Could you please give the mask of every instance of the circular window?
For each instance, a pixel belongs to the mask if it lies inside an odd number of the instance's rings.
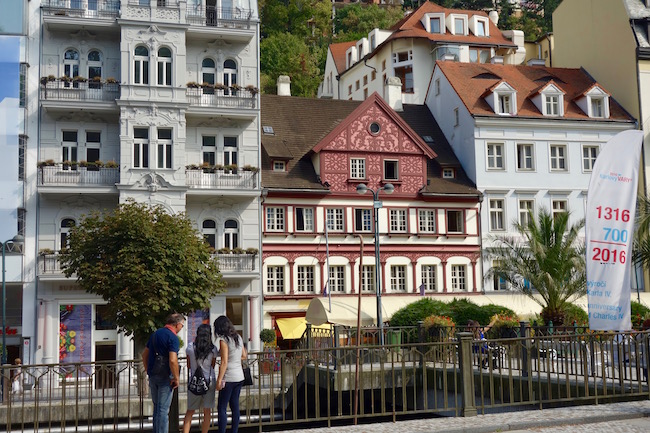
[[[369,129],[371,133],[375,135],[379,133],[381,128],[379,124],[377,122],[373,122],[372,124],[371,122]]]

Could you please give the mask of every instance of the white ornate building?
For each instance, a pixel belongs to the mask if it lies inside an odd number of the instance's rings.
[[[134,356],[132,343],[101,317],[103,300],[79,290],[73,279],[65,279],[58,266],[57,253],[65,244],[68,229],[90,210],[111,209],[128,199],[162,206],[172,213],[186,212],[214,249],[260,249],[259,122],[259,21],[256,0],[194,2],[182,0],[44,0],[27,2],[32,49],[40,48],[28,73],[34,128],[28,139],[26,201],[29,215],[35,215],[35,232],[28,233],[25,257],[22,337],[32,339],[32,362],[58,363],[61,359],[59,330],[69,314],[85,334],[83,360],[130,359]],[[260,254],[226,254],[218,254],[228,290],[211,300],[210,320],[227,313],[252,349],[259,347],[259,326],[261,311]],[[186,327],[190,331],[202,316],[197,313]]]

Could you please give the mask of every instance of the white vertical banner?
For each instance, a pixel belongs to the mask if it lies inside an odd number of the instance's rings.
[[[637,194],[639,164],[643,133],[637,130],[628,130],[620,133],[610,139],[601,150],[594,165],[588,190],[586,220],[586,262],[589,327],[593,330],[605,330],[622,331],[631,329],[630,294],[630,272]]]

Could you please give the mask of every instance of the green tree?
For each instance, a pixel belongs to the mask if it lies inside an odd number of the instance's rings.
[[[635,263],[640,264],[646,267],[650,265],[650,197],[644,195],[640,195],[637,199],[637,212],[636,227],[633,248],[633,259]]]
[[[384,7],[380,7],[374,4],[365,6],[358,4],[353,4],[337,10],[334,20],[334,26],[337,37],[337,42],[341,42],[357,40],[363,37],[367,37],[368,33],[375,28],[384,29],[388,29],[404,17],[404,13],[401,7],[394,6]]]
[[[495,260],[493,266],[486,274],[486,278],[497,276],[506,280],[514,289],[523,293],[542,306],[541,316],[547,324],[550,319],[557,325],[563,322],[565,304],[586,293],[586,271],[584,242],[577,237],[584,226],[584,219],[569,227],[569,213],[561,213],[552,215],[545,209],[541,209],[536,219],[531,213],[527,226],[514,222],[516,235],[493,236],[495,247],[488,249],[486,258]]]
[[[276,82],[279,75],[288,75],[291,79],[291,91],[294,96],[314,97],[317,92],[321,74],[317,64],[317,57],[312,54],[304,39],[298,36],[288,33],[282,33],[270,36],[262,41],[260,46],[261,52],[260,60],[262,88],[263,93],[276,94]]]
[[[207,307],[211,298],[221,291],[223,284],[217,263],[211,257],[209,248],[186,215],[171,215],[159,206],[152,206],[128,201],[110,212],[94,212],[83,217],[78,225],[70,230],[68,248],[62,251],[60,258],[62,268],[67,278],[76,275],[79,286],[88,292],[101,296],[107,302],[108,318],[113,321],[128,335],[134,335],[137,344],[143,343],[151,332],[164,324],[166,316],[172,312],[186,314]]]

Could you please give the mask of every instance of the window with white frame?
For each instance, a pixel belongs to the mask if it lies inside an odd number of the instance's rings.
[[[446,210],[447,224],[447,233],[454,234],[460,234],[464,233],[464,212],[461,210]]]
[[[149,132],[148,128],[134,128],[133,168],[149,168]]]
[[[421,233],[436,233],[436,209],[418,209],[418,231]]]
[[[216,64],[214,60],[210,58],[205,58],[202,62],[202,68],[201,72],[202,76],[202,83],[205,83],[213,85],[217,83],[215,82],[216,78]]]
[[[517,144],[517,169],[520,171],[530,171],[534,170],[534,161],[533,144]]]
[[[454,26],[454,34],[457,35],[464,35],[466,34],[465,27],[465,19],[457,17],[453,20]]]
[[[235,61],[231,59],[229,59],[224,62],[223,68],[223,84],[230,88],[224,91],[224,95],[228,95],[236,96],[236,90],[231,88],[233,86],[237,84],[237,65]]]
[[[506,280],[498,275],[494,275],[493,278],[493,290],[498,291],[503,291],[507,290],[507,284]],[[499,266],[501,262],[497,261],[493,261],[493,267]]]
[[[76,221],[70,218],[66,218],[61,221],[60,228],[60,244],[59,246],[61,250],[68,247],[70,229],[76,225]]]
[[[170,49],[166,47],[162,47],[158,50],[157,69],[157,84],[163,86],[172,86],[172,54]]]
[[[64,63],[63,67],[64,75],[70,78],[73,78],[79,76],[79,65],[80,61],[79,52],[73,49],[65,50],[64,57]]]
[[[567,212],[568,208],[567,200],[563,199],[553,199],[552,202],[552,215],[554,219],[559,215]]]
[[[490,230],[495,231],[502,231],[506,228],[504,223],[505,219],[504,199],[490,199],[489,202],[490,226]]]
[[[429,25],[430,33],[436,34],[440,34],[441,32],[441,18],[439,17],[430,17],[429,20]]]
[[[157,132],[158,136],[157,149],[157,168],[164,169],[172,169],[172,129],[158,129]]]
[[[329,273],[328,290],[331,292],[341,293],[345,292],[345,266],[339,265],[329,266]]]
[[[460,291],[467,291],[467,284],[466,277],[467,269],[466,265],[451,265],[451,287],[453,292]]]
[[[93,83],[93,79],[97,78],[102,79],[102,56],[100,52],[96,50],[93,50],[88,53],[88,62],[87,66],[88,70],[88,74],[87,78],[90,80],[89,87]],[[98,85],[100,83],[94,83]]]
[[[363,265],[362,269],[361,288],[361,292],[368,292],[373,293],[376,291],[375,286],[375,265]]]
[[[391,275],[390,280],[391,288],[391,292],[406,292],[406,265],[392,265],[390,268],[390,273]]]
[[[479,48],[473,47],[469,49],[469,59],[470,63],[488,63],[490,59],[492,54],[491,49],[487,48]]]
[[[390,180],[394,181],[399,179],[398,161],[394,160],[384,160],[384,180]]]
[[[202,163],[212,166],[216,165],[216,136],[202,136]]]
[[[583,170],[586,172],[590,172],[592,171],[598,155],[599,153],[599,146],[583,146],[582,150]]]
[[[314,209],[310,207],[295,207],[295,230],[298,232],[314,232]]]
[[[300,293],[313,293],[315,290],[315,281],[314,279],[315,267],[311,265],[301,265],[297,267],[297,284],[296,291]]]
[[[407,209],[390,209],[390,232],[405,233],[407,230]]]
[[[400,78],[402,85],[402,93],[414,93],[413,68],[413,51],[411,50],[406,51],[393,53],[393,62],[394,76]]]
[[[231,165],[238,165],[238,160],[237,156],[238,152],[238,140],[236,136],[224,136],[223,160],[224,166]]]
[[[266,208],[266,231],[283,232],[285,229],[285,209],[282,207],[273,207],[271,206]]]
[[[273,171],[284,172],[286,169],[286,165],[285,161],[273,161]]]
[[[550,165],[552,171],[567,171],[566,156],[566,145],[550,145]]]
[[[545,108],[545,115],[552,116],[560,116],[560,95],[554,94],[544,94]]]
[[[356,232],[370,232],[372,229],[372,209],[354,209],[355,221],[355,226],[354,228]]]
[[[62,161],[66,161],[70,162],[74,161],[78,161],[77,157],[78,145],[78,131],[67,131],[63,130],[62,133]]]
[[[205,241],[211,248],[216,249],[216,241],[217,235],[216,222],[211,219],[207,219],[202,222],[202,231],[203,237]]]
[[[497,97],[498,99],[498,114],[513,114],[513,99],[511,93],[499,93]]]
[[[523,227],[527,227],[531,221],[533,217],[534,213],[534,200],[530,199],[520,199],[518,204],[519,214],[519,222]]]
[[[596,118],[601,118],[605,117],[605,108],[604,110],[605,102],[605,97],[590,97],[590,101],[591,117]]]
[[[486,36],[487,34],[486,27],[487,29],[487,24],[485,21],[481,20],[477,20],[476,22],[475,29],[475,35],[478,36]]]
[[[421,265],[421,273],[422,283],[424,287],[425,292],[436,292],[436,271],[437,273],[436,265]]]
[[[134,53],[134,84],[149,84],[149,50],[144,46],[136,46]]]
[[[239,233],[238,229],[239,225],[237,221],[233,219],[227,219],[224,224],[224,247],[232,250],[239,247]]]
[[[266,284],[267,292],[270,293],[284,293],[284,266],[267,266]]]
[[[455,169],[451,168],[443,168],[442,173],[442,177],[446,179],[450,179],[455,178]]]
[[[343,232],[345,228],[344,219],[344,208],[326,208],[326,214],[327,230],[330,232]]]
[[[350,158],[350,178],[355,179],[365,179],[365,159],[361,158]]]
[[[100,160],[101,132],[97,131],[86,131],[86,161],[94,162]]]
[[[504,170],[504,143],[487,143],[487,166],[488,170]]]

